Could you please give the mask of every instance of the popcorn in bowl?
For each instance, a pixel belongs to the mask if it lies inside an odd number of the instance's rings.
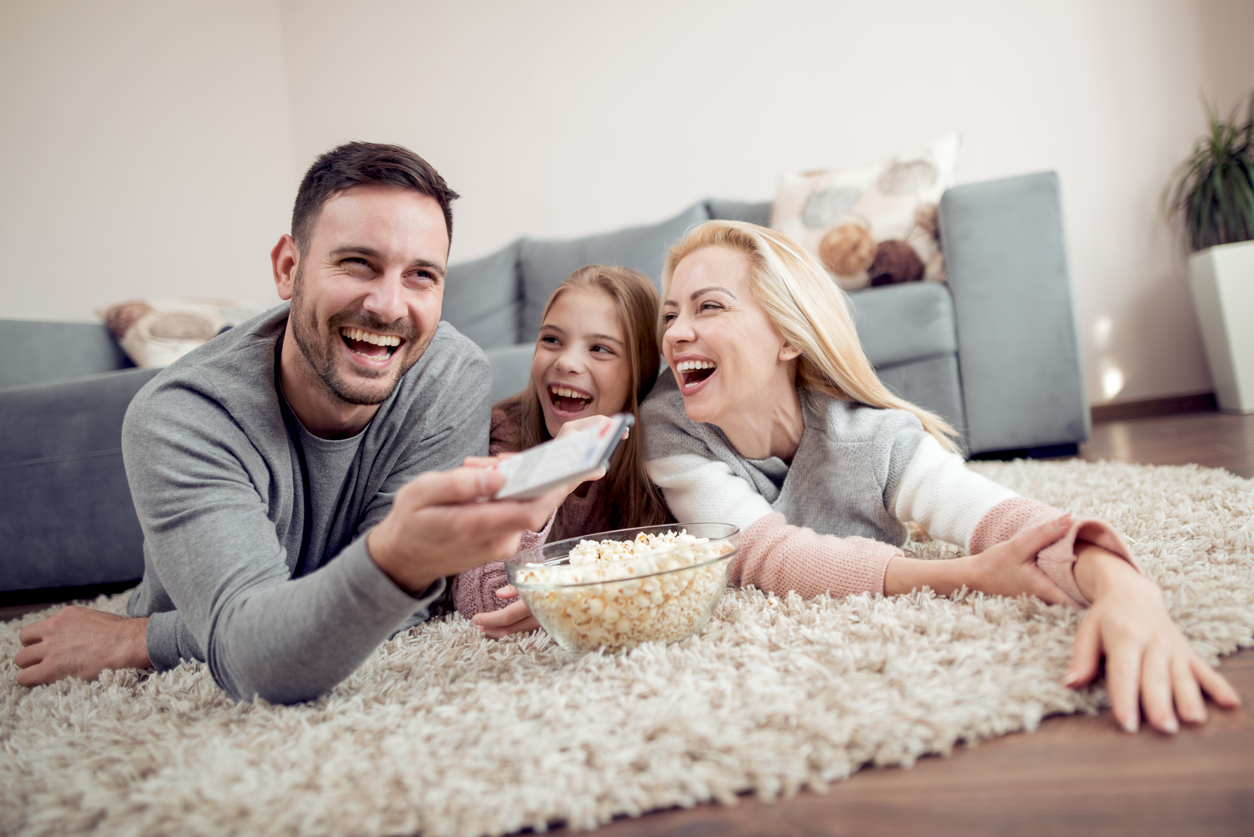
[[[735,553],[739,529],[729,524],[687,524],[630,529],[562,541],[525,551],[506,562],[508,577],[543,628],[569,651],[580,653],[603,648],[607,650],[629,649],[647,641],[675,642],[697,633],[706,625],[726,585],[731,561]]]

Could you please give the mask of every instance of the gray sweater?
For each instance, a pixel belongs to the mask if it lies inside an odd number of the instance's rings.
[[[289,307],[284,305],[215,338],[166,369],[136,395],[123,425],[123,452],[129,482],[144,536],[145,574],[127,605],[131,616],[149,616],[147,647],[153,666],[164,671],[185,659],[206,661],[217,684],[238,698],[293,703],[323,694],[354,671],[379,643],[399,630],[426,619],[445,587],[442,580],[416,599],[397,587],[368,556],[364,535],[387,514],[397,489],[421,473],[459,466],[465,456],[486,454],[490,413],[490,369],[480,349],[444,322],[428,347],[360,434],[345,440],[321,440],[306,431],[287,406],[278,386],[278,354]]]
[[[739,454],[716,425],[695,423],[688,417],[672,372],[666,369],[641,408],[641,430],[651,476],[663,490],[676,518],[682,522],[698,519],[687,514],[690,507],[704,520],[713,511],[719,521],[735,523],[743,528],[769,511],[783,513],[789,524],[840,537],[863,537],[898,546],[905,542],[908,530],[892,511],[907,466],[928,435],[917,417],[905,410],[881,409],[836,399],[820,391],[799,391],[805,427],[791,465],[776,457],[753,461]],[[735,519],[737,481],[742,481],[766,502],[757,512],[750,510],[748,519]],[[724,464],[725,469],[713,470],[700,466],[709,460]]]

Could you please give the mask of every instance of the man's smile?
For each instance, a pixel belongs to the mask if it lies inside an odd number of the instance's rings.
[[[398,336],[378,333],[354,327],[342,327],[339,331],[342,341],[353,353],[375,362],[388,360],[406,340]]]

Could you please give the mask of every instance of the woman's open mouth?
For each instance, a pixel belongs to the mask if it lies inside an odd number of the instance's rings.
[[[592,396],[565,385],[551,384],[547,387],[550,403],[555,413],[565,416],[579,413],[586,409],[592,402]]]
[[[404,342],[400,336],[375,333],[352,327],[342,327],[339,335],[351,352],[375,364],[384,363],[393,355]]]
[[[695,390],[714,373],[718,365],[710,361],[700,360],[686,360],[676,364],[675,369],[681,385],[681,392]]]

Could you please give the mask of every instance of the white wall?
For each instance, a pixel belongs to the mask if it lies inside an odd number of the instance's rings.
[[[285,224],[297,176],[316,154],[350,138],[399,142],[428,157],[460,192],[453,261],[486,253],[519,235],[569,236],[661,219],[706,196],[770,199],[782,172],[854,163],[913,148],[954,129],[965,135],[958,180],[964,183],[1052,168],[1060,173],[1092,400],[1135,400],[1211,389],[1186,288],[1179,241],[1158,212],[1161,187],[1204,126],[1199,91],[1229,107],[1254,84],[1254,54],[1245,43],[1254,27],[1254,5],[1245,0],[1066,0],[1045,5],[992,0],[750,3],[702,0],[614,4],[550,0],[544,3],[281,0],[210,7],[159,3],[95,13],[91,4],[1,7],[0,31],[26,27],[19,58],[1,58],[0,107],[41,115],[21,129],[0,128],[0,234],[9,254],[29,240],[47,248],[72,228],[78,252],[92,256],[92,276],[41,251],[20,257],[70,294],[110,300],[152,294],[179,267],[180,293],[238,295],[268,276],[266,252]],[[45,110],[75,109],[119,87],[129,120],[106,119],[110,143],[163,147],[152,135],[194,137],[200,157],[230,153],[232,165],[212,165],[187,178],[167,154],[165,170],[126,200],[138,224],[109,211],[126,177],[109,172],[111,155],[89,148],[80,168],[96,185],[76,209],[49,198],[33,215],[6,185],[34,191],[40,177],[17,173],[12,150],[38,155],[63,129]],[[66,300],[17,290],[12,262],[0,271],[0,315],[62,316]],[[152,224],[174,243],[164,259],[133,257]],[[98,46],[131,30],[138,16],[150,23],[151,36],[121,51]],[[182,212],[216,224],[211,246],[194,226],[173,228]],[[13,73],[42,63],[78,68],[73,75]],[[238,146],[258,142],[271,156],[245,159]],[[183,93],[172,115],[159,109],[171,87]],[[135,227],[126,247],[110,246]]]
[[[4,0],[0,5],[0,254],[0,317],[91,319],[99,306],[139,297],[223,296],[267,307],[277,302],[267,254],[286,226],[300,167],[294,160],[278,8],[273,2],[215,0],[214,4],[153,0],[77,2],[62,0]]]

